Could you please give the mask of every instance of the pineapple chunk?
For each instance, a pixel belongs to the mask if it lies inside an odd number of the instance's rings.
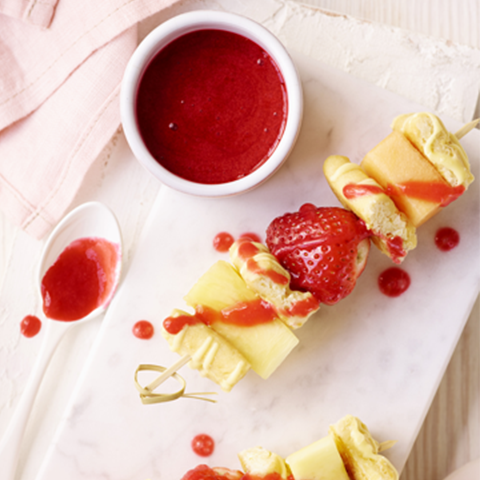
[[[223,309],[242,302],[248,302],[256,300],[258,297],[254,291],[248,288],[240,274],[226,261],[218,261],[210,267],[208,271],[201,277],[184,298],[187,304],[195,308],[198,305],[202,305],[217,311],[221,311]]]
[[[246,325],[227,323],[220,318],[210,323],[210,327],[222,336],[242,354],[250,364],[252,369],[265,380],[270,376],[299,342],[297,338],[285,324],[273,313],[273,318],[269,321],[252,325]],[[261,300],[259,296],[247,286],[245,282],[232,265],[224,261],[219,261],[212,266],[198,281],[184,298],[188,305],[199,311],[206,307],[220,314],[240,306],[247,306]]]
[[[335,443],[331,436],[327,436],[300,450],[288,456],[285,460],[296,480],[350,480]]]
[[[235,384],[244,377],[250,367],[246,359],[231,345],[223,338],[214,331],[200,321],[184,326],[179,333],[172,334],[162,327],[162,334],[169,344],[171,350],[182,355],[188,355],[192,356],[189,366],[200,371],[201,375],[206,377],[218,384],[225,391],[230,391]],[[180,310],[174,310],[170,318],[176,318],[185,316],[194,319],[191,315]]]
[[[440,211],[444,202],[443,199],[428,198],[429,193],[437,190],[450,191],[451,187],[442,177],[435,167],[415,148],[403,134],[398,131],[394,131],[367,153],[361,163],[362,169],[385,189],[397,206],[410,220],[414,226],[418,227]],[[411,186],[419,190],[413,194],[408,192]]]
[[[275,474],[279,475],[281,480],[287,480],[290,475],[290,471],[283,458],[278,455],[267,450],[262,447],[255,447],[243,451],[237,454],[243,469],[247,474],[255,477],[263,478],[269,475]]]

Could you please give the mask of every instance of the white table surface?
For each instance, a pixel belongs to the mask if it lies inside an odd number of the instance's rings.
[[[479,371],[480,309],[477,301],[428,413],[413,450],[402,475],[402,479],[441,479],[457,468],[480,455],[480,412]],[[480,48],[478,28],[480,8],[477,1],[403,1],[400,7],[395,1],[367,1],[359,2],[308,0],[306,3],[372,21],[458,42],[471,47]],[[130,227],[124,233],[129,255],[133,252],[145,218],[159,188],[154,180],[148,179],[140,169],[126,169],[108,163],[108,150],[90,171],[85,187],[78,194],[75,204],[95,198],[113,206],[120,215],[120,221]],[[31,260],[37,258],[43,242],[35,242],[13,226],[0,213],[0,280],[16,278],[19,286],[3,285],[2,293],[9,292],[9,302],[22,302],[26,312],[39,309],[39,300],[32,295],[25,299],[24,291],[34,291],[35,267]],[[0,369],[3,359],[16,359],[18,367],[16,382],[9,383],[10,392],[1,391],[0,433],[4,431],[27,374],[23,367],[31,359],[21,356],[15,357],[18,342],[14,340],[2,344],[0,351]],[[59,383],[66,386],[74,384],[76,361],[50,370],[39,398],[38,411],[48,404],[50,412],[62,407],[68,395],[60,393],[53,398],[48,395],[48,390]],[[54,413],[40,418],[33,418],[22,454],[25,463],[32,463],[32,455],[41,455],[42,449],[37,445],[52,434],[56,417]],[[88,356],[88,345],[98,330],[99,322],[94,322],[79,335],[67,338],[57,355],[73,351],[80,356]],[[13,321],[8,304],[0,304],[0,324]],[[125,187],[121,190],[112,186],[120,183]],[[453,117],[458,112],[449,112]],[[129,195],[124,195],[125,188]]]

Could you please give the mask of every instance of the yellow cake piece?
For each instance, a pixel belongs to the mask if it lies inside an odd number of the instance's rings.
[[[420,113],[407,114],[401,115],[395,118],[392,124],[392,129],[401,133],[432,163],[444,179],[453,187],[462,186],[466,189],[473,182],[474,178],[470,170],[470,166],[467,154],[454,134],[448,132],[442,121],[434,114],[427,112],[418,112]]]
[[[367,427],[357,418],[351,415],[348,415],[329,428],[329,433],[333,438],[335,442],[351,480],[399,480],[398,472],[388,459],[379,453],[379,444],[371,435]]]
[[[325,161],[323,169],[326,178],[332,190],[344,207],[352,211],[365,222],[366,226],[372,233],[372,242],[384,253],[398,263],[405,257],[408,252],[416,247],[417,243],[415,228],[404,213],[400,212],[392,200],[378,183],[364,172],[359,165],[351,162],[347,157],[336,155],[328,157]],[[401,249],[397,249],[399,242]]]
[[[290,286],[290,273],[282,267],[278,261],[263,244],[244,239],[239,239],[230,247],[230,260],[248,286],[265,300],[274,306],[280,319],[291,328],[295,329],[303,326],[310,316],[319,309],[319,303],[310,292],[291,291]]]
[[[450,191],[451,187],[443,178],[437,170],[403,134],[397,131],[393,131],[364,157],[360,165],[363,170],[383,187],[398,207],[410,220],[416,228],[436,214],[442,208],[443,200],[434,200],[434,193],[439,190]],[[409,193],[411,189],[418,190],[416,194]]]
[[[337,448],[336,444],[331,436],[327,436],[288,456],[285,460],[296,480],[350,480],[341,457]]]
[[[218,384],[225,391],[230,391],[235,384],[244,377],[250,368],[250,364],[235,348],[216,332],[203,323],[199,322],[191,325],[186,324],[179,333],[171,334],[163,326],[162,335],[167,341],[171,350],[183,356],[190,355],[191,359],[189,363],[190,367],[198,370],[201,375],[206,377]],[[170,318],[187,317],[193,318],[189,314],[180,310],[174,310]]]
[[[290,470],[282,457],[262,447],[254,447],[245,450],[239,453],[238,456],[243,469],[246,473],[255,478],[263,478],[268,475],[275,474],[279,475],[281,480],[287,480],[290,475]],[[302,480],[298,479],[295,476],[295,480]],[[311,480],[316,480],[312,478]]]

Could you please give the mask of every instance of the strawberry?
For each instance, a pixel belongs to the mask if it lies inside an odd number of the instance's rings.
[[[296,213],[288,213],[273,220],[266,231],[266,243],[272,253],[291,275],[291,289],[311,292],[321,303],[333,305],[351,293],[359,276],[365,267],[370,247],[369,232],[364,223],[354,213],[338,207],[316,207],[311,204],[305,204]]]

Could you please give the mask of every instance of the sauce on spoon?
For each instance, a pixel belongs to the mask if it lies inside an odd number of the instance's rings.
[[[84,318],[94,310],[108,302],[113,293],[117,278],[117,267],[119,259],[119,246],[102,238],[91,237],[75,240],[66,247],[55,262],[46,272],[41,283],[41,293],[43,300],[43,311],[48,318],[63,321],[74,321]]]

